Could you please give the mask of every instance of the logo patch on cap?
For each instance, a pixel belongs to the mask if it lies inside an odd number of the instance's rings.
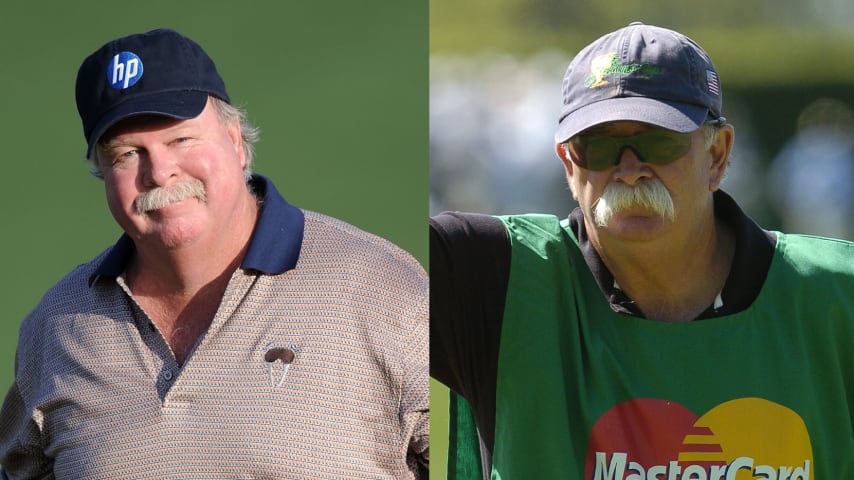
[[[607,76],[617,74],[624,74],[628,75],[637,73],[643,76],[650,77],[662,73],[663,69],[655,65],[630,63],[622,64],[617,53],[612,52],[607,54],[599,55],[592,60],[590,66],[591,75],[585,80],[584,86],[588,88],[594,88],[610,83],[604,79]]]
[[[126,89],[136,84],[143,74],[143,64],[139,56],[131,52],[123,51],[114,56],[112,60],[109,64],[106,72],[108,84],[113,88],[118,89]]]

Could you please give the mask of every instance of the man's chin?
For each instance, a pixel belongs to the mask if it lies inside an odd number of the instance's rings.
[[[647,213],[623,213],[612,216],[604,227],[600,226],[600,230],[604,230],[611,236],[626,240],[638,241],[649,240],[659,237],[667,231],[673,222],[670,218],[657,214]]]

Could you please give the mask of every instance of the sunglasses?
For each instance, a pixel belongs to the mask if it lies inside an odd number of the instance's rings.
[[[641,161],[647,163],[655,165],[665,165],[671,163],[689,152],[692,142],[690,133],[681,133],[659,128],[655,128],[633,136],[617,137],[602,135],[590,135],[580,134],[571,138],[566,144],[572,161],[581,168],[594,171],[602,171],[619,164],[621,155],[625,148],[630,148]],[[722,124],[726,121],[724,117],[704,122],[708,124]]]

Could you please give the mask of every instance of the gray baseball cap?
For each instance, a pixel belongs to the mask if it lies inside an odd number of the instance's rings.
[[[603,36],[580,51],[569,65],[563,80],[563,105],[555,138],[555,143],[562,143],[586,129],[602,123],[616,121],[639,121],[682,133],[696,130],[709,116],[716,119],[721,116],[721,89],[718,75],[707,53],[694,41],[676,31],[635,22],[628,26]]]

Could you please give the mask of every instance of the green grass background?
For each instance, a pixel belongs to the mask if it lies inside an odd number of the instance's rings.
[[[296,205],[335,216],[394,241],[427,265],[428,159],[428,0],[377,0],[247,1],[155,0],[135,2],[35,1],[5,3],[0,19],[0,84],[3,94],[3,113],[0,118],[5,176],[0,201],[3,223],[0,252],[5,273],[2,277],[3,316],[0,320],[0,390],[5,393],[13,377],[14,352],[19,322],[56,280],[113,243],[120,233],[105,205],[102,182],[89,175],[84,159],[85,144],[74,101],[74,85],[77,68],[84,57],[114,37],[161,27],[175,28],[199,42],[214,59],[234,102],[247,108],[251,119],[263,130],[254,169],[273,178],[285,198]],[[441,437],[433,446],[433,478],[444,478]]]

